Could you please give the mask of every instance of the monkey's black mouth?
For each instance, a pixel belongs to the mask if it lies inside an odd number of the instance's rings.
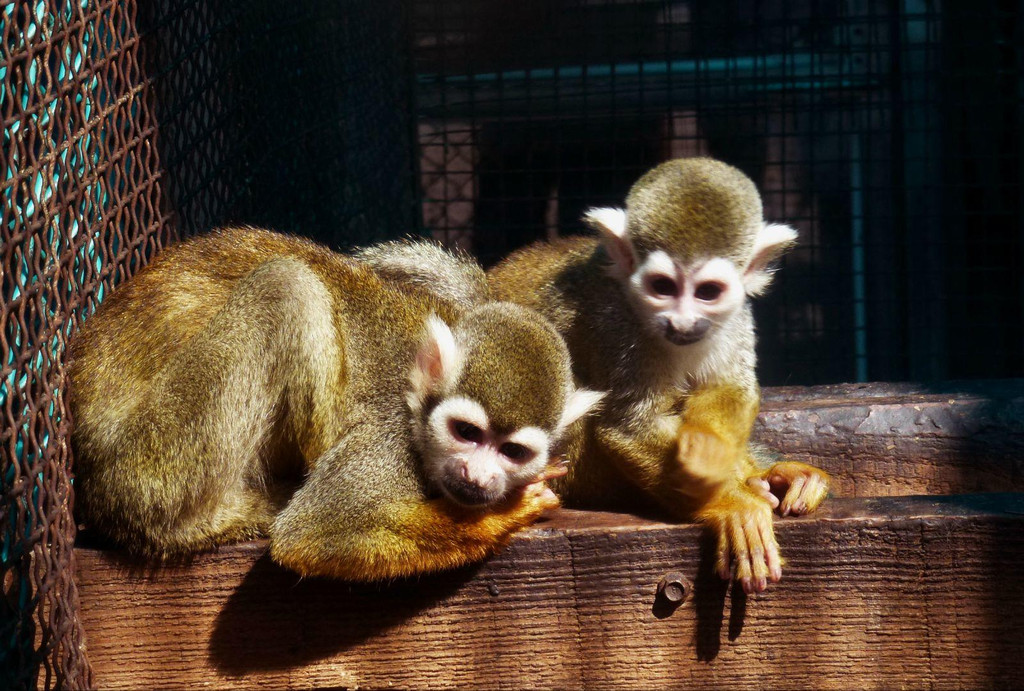
[[[708,333],[712,324],[710,319],[702,318],[697,320],[691,328],[684,330],[677,329],[668,318],[663,322],[665,331],[664,334],[667,340],[675,345],[682,346],[696,343],[703,339]]]
[[[705,334],[693,335],[683,332],[672,330],[671,327],[666,332],[665,336],[672,344],[680,346],[689,345],[696,343],[702,340]]]
[[[496,502],[500,497],[496,492],[482,487],[475,483],[469,482],[459,478],[447,478],[444,483],[444,492],[450,499],[463,506],[470,507],[482,507]]]

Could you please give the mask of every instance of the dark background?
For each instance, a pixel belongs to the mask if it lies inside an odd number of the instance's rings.
[[[283,19],[279,3],[173,2],[142,6],[158,97],[155,107],[171,206],[184,235],[227,222],[247,222],[310,235],[339,248],[419,231],[473,251],[486,265],[534,239],[581,231],[580,214],[587,206],[620,203],[633,180],[665,158],[698,154],[718,157],[744,170],[762,189],[768,220],[789,222],[800,231],[800,245],[787,257],[770,294],[756,303],[762,383],[768,385],[870,380],[928,380],[1024,375],[1024,197],[1021,193],[1024,110],[1024,13],[1019,2],[987,0],[965,3],[812,0],[644,1],[594,0],[296,1]]]

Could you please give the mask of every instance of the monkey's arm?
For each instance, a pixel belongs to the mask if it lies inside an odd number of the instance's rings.
[[[599,450],[607,451],[616,465],[636,484],[673,511],[692,515],[695,509],[704,505],[724,487],[744,482],[753,474],[755,467],[746,454],[746,445],[757,409],[757,396],[731,384],[703,388],[677,400],[666,400],[642,410],[616,411],[596,424],[596,442]],[[630,424],[622,424],[621,420],[630,420]]]
[[[718,542],[716,564],[718,572],[725,578],[730,577],[731,563],[735,560],[736,576],[747,592],[764,590],[769,580],[776,581],[781,578],[781,561],[772,523],[772,506],[748,480],[761,472],[750,459],[746,446],[758,406],[757,390],[751,391],[733,385],[717,385],[698,389],[680,402],[683,411],[678,415],[650,412],[643,424],[635,425],[635,434],[621,428],[598,428],[598,444],[607,449],[623,471],[665,507],[684,518],[697,520],[708,525],[715,534]]]
[[[306,482],[276,519],[270,531],[272,559],[302,575],[334,577],[357,581],[374,581],[454,568],[483,559],[503,547],[515,531],[534,522],[546,510],[558,506],[558,500],[541,479],[515,492],[505,502],[481,511],[462,508],[446,499],[426,499],[409,479],[375,472],[371,464],[341,466],[328,457],[318,461]]]
[[[709,478],[717,481],[718,486],[733,480],[745,481],[749,477],[753,467],[746,448],[758,409],[758,390],[731,384],[723,384],[703,387],[695,390],[685,399],[678,439],[678,460],[683,477]],[[712,486],[712,491],[717,491],[717,487]]]
[[[357,581],[376,581],[450,569],[481,560],[502,548],[516,531],[532,523],[546,510],[558,506],[557,498],[542,482],[528,486],[497,508],[475,512],[459,507],[445,499],[433,499],[420,502],[398,503],[384,508],[375,516],[380,520],[373,524],[351,525],[317,525],[319,517],[305,512],[281,518],[272,533],[271,554],[275,561],[304,576],[325,576]]]
[[[761,465],[757,461],[756,454],[748,450],[749,436],[759,408],[758,390],[748,391],[736,386],[718,386],[696,391],[686,402],[684,421],[680,431],[680,462],[691,473],[706,473],[716,468],[723,472],[734,466],[741,478],[784,516],[805,514],[817,508],[828,494],[829,475],[818,468],[796,461],[783,461]],[[719,461],[703,447],[699,439],[701,434],[711,434],[722,446]],[[736,454],[737,460],[733,465],[729,454]]]

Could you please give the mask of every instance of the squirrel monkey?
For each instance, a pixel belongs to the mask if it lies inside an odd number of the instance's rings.
[[[575,428],[568,442],[569,473],[552,486],[568,505],[604,507],[650,503],[652,499],[680,517],[695,518],[711,526],[718,536],[717,569],[728,580],[734,558],[736,576],[747,592],[761,591],[781,577],[781,562],[772,524],[772,508],[784,515],[811,512],[827,495],[828,475],[814,467],[783,461],[765,470],[757,466],[747,442],[760,404],[755,371],[754,326],[747,298],[761,294],[771,281],[770,264],[795,243],[796,232],[787,226],[764,223],[760,197],[752,181],[735,168],[710,158],[669,160],[645,174],[630,190],[625,209],[594,208],[584,217],[601,238],[577,237],[533,245],[514,253],[488,273],[493,297],[535,308],[549,318],[568,343],[579,384],[609,392],[598,414]]]
[[[566,344],[540,315],[522,306],[484,302],[468,309],[413,286],[383,279],[372,267],[305,240],[247,227],[214,232],[168,249],[107,299],[72,342],[69,373],[80,506],[92,527],[138,553],[167,556],[267,534],[273,560],[301,574],[375,580],[445,569],[481,559],[506,543],[511,534],[559,502],[544,482],[561,472],[550,464],[550,447],[601,395],[574,387]]]

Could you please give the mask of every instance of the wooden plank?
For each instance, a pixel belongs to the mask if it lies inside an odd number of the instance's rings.
[[[1024,491],[1024,380],[949,382],[928,387],[908,384],[852,384],[829,386],[767,388],[753,438],[793,459],[820,466],[835,475],[834,493],[840,496],[879,496]]]
[[[615,514],[562,511],[516,538],[505,552],[480,567],[372,587],[298,577],[271,564],[261,543],[248,543],[197,556],[189,564],[159,567],[127,561],[115,553],[80,547],[77,556],[83,621],[98,685],[103,688],[255,687],[558,688],[959,688],[1024,686],[1024,496],[1016,494],[833,500],[816,517],[778,520],[778,532],[787,562],[783,581],[754,599],[727,590],[702,561],[701,529]],[[658,581],[669,571],[680,571],[696,584],[691,596],[675,610],[655,596]]]

